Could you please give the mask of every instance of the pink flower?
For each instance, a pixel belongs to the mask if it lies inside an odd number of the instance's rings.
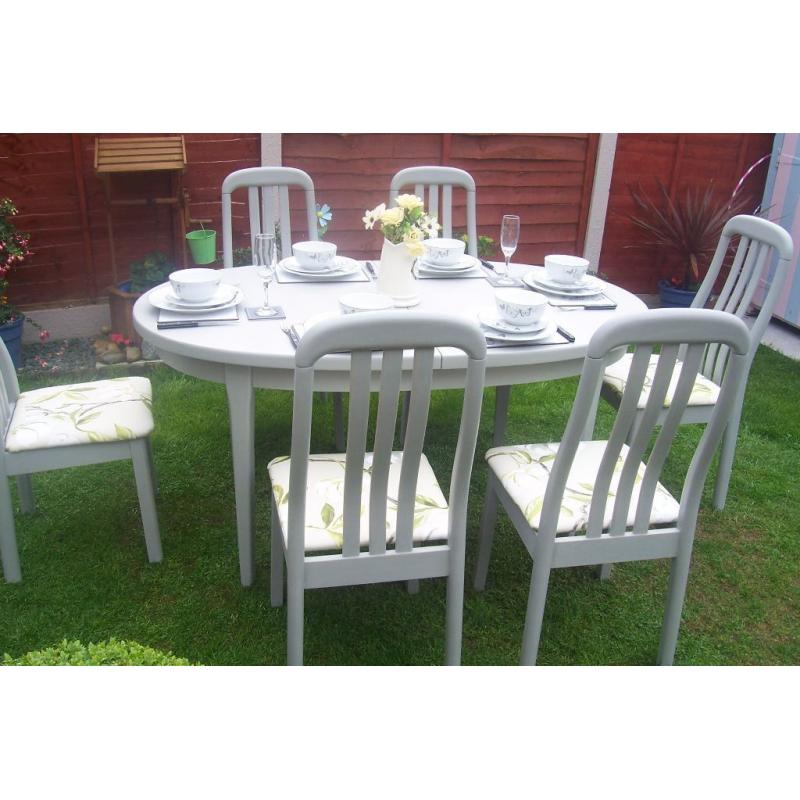
[[[44,329],[40,331],[39,336],[40,341],[43,342],[47,341],[48,338],[49,340],[50,335],[49,331],[45,329]]]

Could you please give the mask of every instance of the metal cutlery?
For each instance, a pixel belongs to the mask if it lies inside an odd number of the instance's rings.
[[[373,279],[377,280],[377,273],[372,262],[370,261],[366,261],[365,264],[368,273]]]
[[[281,329],[287,336],[295,349],[299,346],[300,338],[293,324],[286,322],[281,324]]]

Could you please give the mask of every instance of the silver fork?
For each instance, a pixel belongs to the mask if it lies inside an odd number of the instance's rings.
[[[287,336],[295,349],[299,346],[299,337],[296,330],[292,324],[287,321],[281,323],[281,329]]]

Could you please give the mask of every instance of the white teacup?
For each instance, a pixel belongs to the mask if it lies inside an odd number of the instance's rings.
[[[425,260],[429,263],[438,266],[450,266],[456,264],[461,257],[463,257],[465,250],[465,244],[464,240],[440,238],[431,238],[423,241],[423,245],[425,249]]]
[[[518,288],[509,288],[495,290],[495,299],[498,312],[503,320],[513,325],[524,327],[531,327],[542,319],[548,304],[547,298],[542,294]]]
[[[194,302],[198,303],[208,300],[214,296],[218,289],[221,281],[221,272],[208,268],[190,268],[176,271],[170,274],[169,279],[173,293],[177,298],[186,302]]]
[[[553,281],[565,284],[572,284],[580,282],[585,276],[590,263],[587,259],[579,257],[567,255],[547,255],[544,260],[544,264],[548,278]]]
[[[292,245],[292,252],[297,261],[300,266],[310,270],[323,270],[328,269],[333,266],[337,251],[336,245],[332,243],[321,241],[306,241],[296,243]]]

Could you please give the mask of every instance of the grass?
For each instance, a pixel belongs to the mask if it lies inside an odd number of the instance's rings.
[[[257,579],[250,589],[239,585],[230,445],[224,387],[183,376],[164,366],[147,372],[153,382],[156,425],[154,441],[164,562],[147,565],[131,466],[122,462],[35,475],[36,514],[15,517],[24,581],[14,586],[0,582],[0,654],[20,655],[70,638],[93,643],[110,637],[141,642],[202,664],[282,664],[285,659],[285,609],[271,609],[268,597],[268,504],[266,464],[270,457],[289,452],[291,409],[289,393],[256,392],[257,519]],[[702,506],[676,660],[678,664],[800,664],[800,424],[800,365],[762,346],[751,372],[728,502],[723,513],[711,509],[712,467]],[[652,664],[656,657],[667,576],[664,561],[617,565],[610,581],[600,583],[589,568],[557,570],[551,578],[539,660],[541,664]],[[308,664],[439,664],[443,659],[445,602],[444,580],[423,581],[419,595],[409,595],[399,583],[306,592],[305,654]],[[514,664],[518,662],[531,562],[508,521],[501,513],[486,593],[469,589],[476,550],[476,535],[486,475],[482,454],[489,446],[494,393],[487,392],[470,498],[463,664]],[[509,442],[558,441],[568,416],[577,381],[566,380],[513,388],[507,438]],[[426,452],[444,487],[449,478],[460,395],[455,391],[434,394]],[[689,425],[682,430],[663,482],[676,493],[700,429]],[[332,449],[331,409],[319,406],[311,447],[322,453]],[[601,404],[600,431],[609,429],[610,409]],[[44,383],[27,377],[23,389]]]

